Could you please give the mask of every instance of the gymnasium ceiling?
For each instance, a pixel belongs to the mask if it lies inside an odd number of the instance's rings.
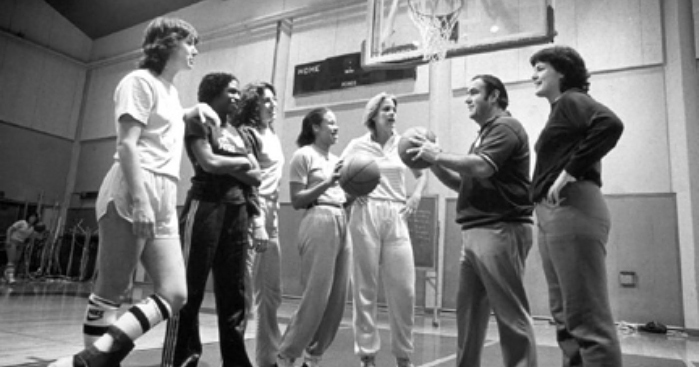
[[[55,9],[64,17],[93,40],[131,27],[161,15],[186,7],[203,0],[45,0],[45,2]]]

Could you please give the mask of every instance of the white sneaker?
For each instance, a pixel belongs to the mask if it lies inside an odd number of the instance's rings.
[[[397,366],[400,367],[414,367],[414,366],[409,358],[396,358]]]
[[[294,367],[294,359],[289,358],[285,358],[280,355],[278,355],[277,358],[277,367]]]
[[[361,358],[361,362],[360,367],[376,367],[375,363],[375,359],[374,356],[366,355],[368,356],[362,356]]]
[[[7,269],[9,270],[6,270],[4,275],[6,279],[8,284],[12,284],[16,283],[16,280],[14,276],[14,272],[15,271]]]

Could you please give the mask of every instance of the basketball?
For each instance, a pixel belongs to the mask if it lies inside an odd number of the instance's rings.
[[[413,160],[415,154],[408,153],[407,150],[417,146],[410,141],[410,137],[422,136],[433,142],[435,141],[436,137],[434,133],[423,127],[418,126],[407,129],[404,134],[403,133],[398,144],[398,149],[399,155],[404,164],[411,168],[422,169],[429,167],[431,164],[421,159]]]
[[[378,165],[372,158],[364,155],[354,155],[345,161],[340,171],[339,184],[346,193],[355,197],[367,195],[376,188],[380,180],[380,173]]]

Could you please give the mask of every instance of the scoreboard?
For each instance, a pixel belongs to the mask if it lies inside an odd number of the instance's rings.
[[[416,67],[381,70],[363,70],[361,66],[361,53],[351,53],[328,58],[324,60],[302,64],[295,66],[293,95],[300,95],[372,84],[399,80],[416,78]]]

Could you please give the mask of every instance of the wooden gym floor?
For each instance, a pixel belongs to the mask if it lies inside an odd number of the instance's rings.
[[[25,280],[11,285],[0,282],[0,366],[44,366],[55,358],[75,353],[81,348],[81,321],[90,284],[60,280]],[[699,338],[674,330],[665,335],[651,334],[637,331],[630,325],[620,325],[619,329],[625,367],[699,367]],[[418,311],[416,316],[414,361],[416,366],[430,367],[437,366],[455,366],[456,353],[456,333],[454,313],[440,314],[438,326],[433,326],[433,316]],[[360,366],[352,350],[351,308],[347,307],[340,331],[324,358],[322,366]],[[121,364],[125,367],[136,366],[159,366],[161,347],[165,328],[162,323],[136,342],[136,350]],[[218,352],[216,321],[212,294],[207,294],[201,316],[201,335],[206,347],[199,367],[220,367]],[[535,323],[539,361],[539,367],[560,366],[560,353],[556,346],[554,329],[547,320],[536,318]],[[496,323],[491,319],[482,363],[483,367],[502,366]],[[382,310],[379,317],[382,341],[382,349],[377,358],[377,366],[395,366],[390,350],[386,312]],[[285,299],[279,313],[282,331],[296,307],[296,301]],[[136,301],[151,292],[146,285],[135,286],[130,296]],[[248,351],[254,350],[254,340],[250,332],[254,327],[248,324]]]

